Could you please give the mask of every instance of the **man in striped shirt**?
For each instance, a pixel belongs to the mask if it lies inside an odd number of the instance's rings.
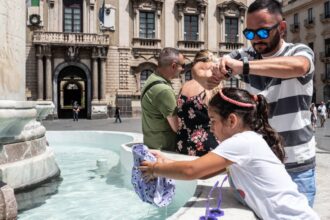
[[[309,107],[311,103],[313,90],[314,56],[313,51],[308,47],[302,44],[294,44],[285,42],[282,38],[286,29],[286,23],[282,17],[281,4],[274,0],[257,0],[249,6],[247,16],[247,28],[243,31],[244,35],[251,43],[252,47],[237,50],[224,57],[220,60],[219,67],[212,77],[207,80],[209,87],[215,87],[226,75],[228,78],[228,69],[231,69],[232,75],[241,74],[241,78],[246,83],[247,88],[250,92],[263,94],[266,98],[270,106],[269,121],[272,127],[276,129],[283,138],[284,142],[286,157],[285,166],[292,179],[297,183],[299,191],[307,196],[311,207],[313,203],[316,189],[315,184],[315,140],[313,130],[311,125]]]

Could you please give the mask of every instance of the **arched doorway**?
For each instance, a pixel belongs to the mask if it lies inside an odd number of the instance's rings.
[[[72,118],[72,108],[73,102],[77,101],[80,107],[80,111],[79,116],[81,118],[87,118],[87,87],[86,83],[87,81],[85,72],[81,68],[74,66],[69,66],[62,69],[59,74],[57,82],[58,88],[57,94],[58,106],[57,105],[58,113],[58,118]]]
[[[72,102],[77,101],[81,108],[79,118],[91,118],[91,73],[89,69],[85,64],[78,62],[65,62],[60,64],[55,68],[53,80],[53,100],[55,105],[54,116],[60,118],[72,118]]]

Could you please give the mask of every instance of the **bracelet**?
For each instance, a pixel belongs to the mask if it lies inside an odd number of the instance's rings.
[[[151,175],[153,178],[157,178],[156,177],[154,174],[154,170],[157,163],[156,161],[152,166],[151,172],[152,170]]]

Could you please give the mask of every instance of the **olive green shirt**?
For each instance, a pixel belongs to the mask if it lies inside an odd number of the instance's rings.
[[[144,144],[151,148],[156,149],[169,150],[173,151],[176,143],[176,133],[172,130],[170,125],[167,120],[167,117],[176,115],[176,110],[177,106],[176,97],[173,89],[170,82],[165,79],[159,75],[152,73],[148,78],[142,90],[141,94],[143,94],[145,88],[151,83],[159,80],[165,82],[153,85],[145,94],[141,101],[142,113],[142,127]]]

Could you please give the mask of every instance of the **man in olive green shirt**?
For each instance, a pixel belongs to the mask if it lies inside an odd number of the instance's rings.
[[[178,128],[178,119],[176,115],[176,110],[177,106],[176,97],[170,81],[172,79],[179,76],[179,74],[183,72],[185,63],[183,55],[176,49],[172,48],[164,48],[160,53],[156,72],[149,76],[142,90],[141,104],[142,108],[142,125],[144,144],[153,149],[172,150],[173,152],[176,142],[176,132]]]

